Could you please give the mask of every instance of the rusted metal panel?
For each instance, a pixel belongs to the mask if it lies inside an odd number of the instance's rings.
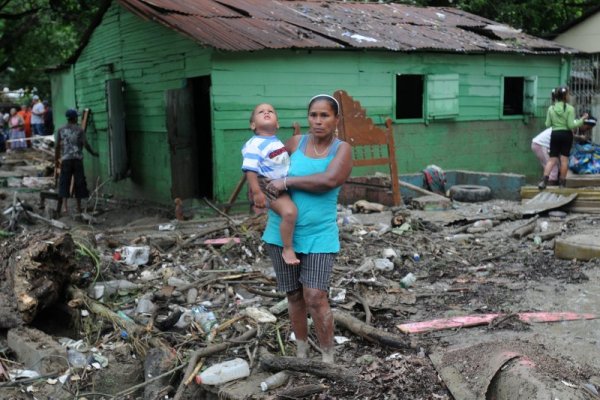
[[[562,47],[556,43],[530,36],[512,28],[454,8],[420,7],[399,4],[355,3],[336,1],[231,0],[118,0],[124,7],[144,18],[159,22],[190,37],[204,46],[231,51],[252,51],[264,49],[298,48],[347,49],[381,49],[395,51],[437,51],[467,53],[500,52],[542,54],[577,53],[574,49]]]

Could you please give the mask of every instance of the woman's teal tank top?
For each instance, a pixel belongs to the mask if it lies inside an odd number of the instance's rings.
[[[296,252],[305,254],[314,253],[338,253],[340,248],[339,235],[337,223],[337,200],[340,186],[327,192],[317,193],[294,189],[288,191],[298,210],[298,216],[294,233],[293,244]],[[334,157],[341,141],[336,138],[330,148],[328,155],[324,158],[315,159],[305,155],[306,146],[310,135],[303,135],[296,150],[291,156],[291,164],[288,175],[289,177],[310,175],[325,172],[329,164]],[[269,209],[266,228],[262,238],[267,243],[282,246],[279,228],[281,217]]]

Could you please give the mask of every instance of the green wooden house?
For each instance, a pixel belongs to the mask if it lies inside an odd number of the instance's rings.
[[[520,173],[535,179],[541,171],[530,149],[531,138],[541,130],[551,88],[566,82],[574,50],[524,34],[508,27],[453,8],[424,8],[395,4],[356,3],[336,1],[236,0],[114,0],[104,11],[72,60],[51,72],[55,116],[59,119],[66,108],[89,109],[88,140],[101,153],[99,158],[86,157],[87,182],[104,185],[102,189],[120,196],[143,198],[168,203],[173,197],[227,199],[241,176],[241,146],[251,135],[248,118],[256,103],[271,102],[279,112],[282,139],[290,135],[294,121],[306,128],[306,106],[311,96],[342,89],[359,101],[377,125],[389,117],[393,119],[399,173],[415,173],[432,163],[446,169]]]

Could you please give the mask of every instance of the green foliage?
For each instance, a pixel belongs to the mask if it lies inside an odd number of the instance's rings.
[[[14,90],[20,88],[29,89],[36,87],[42,98],[48,98],[50,93],[49,82],[45,69],[63,63],[78,47],[82,36],[101,6],[102,1],[72,0],[2,0],[0,4],[0,84]]]

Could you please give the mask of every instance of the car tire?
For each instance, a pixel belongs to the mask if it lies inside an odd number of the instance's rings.
[[[450,197],[453,200],[464,202],[477,202],[486,201],[491,198],[491,190],[488,186],[472,185],[454,185],[449,189]]]

